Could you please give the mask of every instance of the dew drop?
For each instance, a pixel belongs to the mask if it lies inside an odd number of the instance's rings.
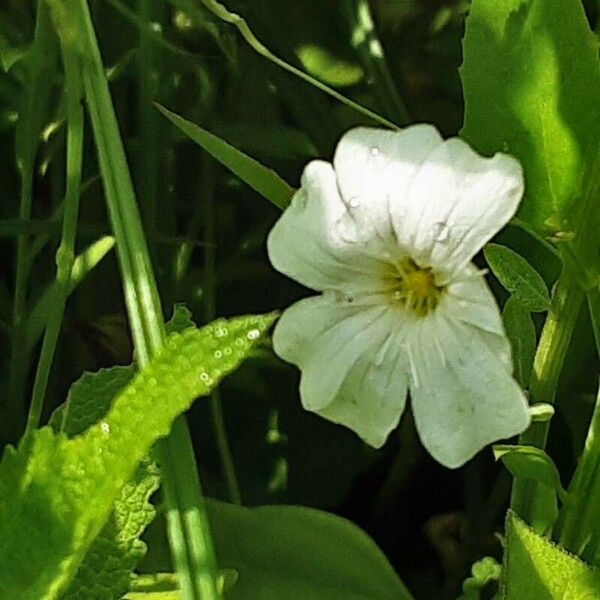
[[[215,337],[220,338],[221,338],[227,335],[228,331],[224,327],[218,326],[215,330],[215,334],[214,332]]]
[[[108,435],[110,432],[110,427],[108,423],[104,421],[103,420],[100,424],[100,430],[101,430],[103,434]]]
[[[253,329],[247,332],[247,338],[250,340],[257,340],[260,336],[260,331],[257,329]]]
[[[375,146],[372,146],[370,152],[372,156],[379,156],[380,152],[380,151],[379,147]]]
[[[360,199],[356,197],[351,197],[348,202],[348,206],[352,209],[356,209],[360,207],[361,203]]]
[[[209,382],[210,381],[210,377],[207,372],[202,372],[200,375],[200,380],[205,383]]]
[[[229,347],[225,347],[223,351],[224,355],[229,356],[232,354],[232,349]],[[237,345],[243,345],[243,340],[237,340],[236,342],[237,344],[237,341],[241,341],[242,343]]]
[[[402,298],[402,292],[398,290],[397,290],[393,292],[392,296],[395,301],[400,301]]]
[[[449,240],[450,234],[450,230],[446,223],[442,222],[438,222],[433,225],[433,234],[435,241],[444,244]]]
[[[214,354],[213,355],[215,359],[220,359],[223,355],[222,351],[220,350],[215,350]]]

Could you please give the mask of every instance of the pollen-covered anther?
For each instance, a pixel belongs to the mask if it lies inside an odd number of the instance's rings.
[[[437,286],[434,274],[430,268],[421,268],[413,261],[409,259],[404,259],[397,266],[398,271],[397,282],[392,293],[392,298],[395,303],[399,303],[402,307],[411,311],[420,316],[424,316],[436,308],[439,302],[440,297],[444,290],[444,286]]]

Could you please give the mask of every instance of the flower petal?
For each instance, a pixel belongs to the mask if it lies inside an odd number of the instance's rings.
[[[504,336],[505,334],[501,316],[497,303],[482,274],[472,265],[468,265],[463,271],[448,284],[440,305],[440,309],[447,317],[473,325],[485,331]]]
[[[408,385],[408,376],[406,352],[402,338],[397,335],[390,335],[387,340],[374,357],[366,354],[361,356],[348,373],[333,402],[324,408],[316,411],[322,417],[350,428],[355,432],[367,443],[376,448],[380,448],[385,442],[390,432],[395,429],[405,408]]]
[[[334,160],[334,166],[342,199],[350,208],[361,229],[370,231],[381,239],[394,241],[395,237],[391,220],[391,210],[399,203],[403,202],[413,178],[423,162],[434,148],[442,144],[443,139],[432,125],[418,124],[399,131],[360,127],[348,131],[341,139],[336,149]]]
[[[515,213],[522,196],[524,187],[521,167],[516,159],[500,153],[491,158],[481,157],[462,140],[453,138],[434,148],[413,179],[403,204],[394,211],[394,224],[401,244],[407,244],[413,250],[413,258],[421,264],[432,267],[444,275],[442,283],[449,281],[454,274],[464,268],[488,240],[504,226]]]
[[[390,324],[389,312],[385,305],[353,305],[338,299],[335,294],[326,294],[301,300],[284,311],[275,328],[273,335],[274,351],[283,359],[298,366],[302,371],[300,393],[303,404],[308,410],[320,410],[332,402],[349,371],[362,355],[372,356],[373,350],[383,344],[389,332]]]
[[[527,402],[523,392],[508,372],[504,363],[480,337],[480,330],[459,322],[450,321],[438,313],[435,317],[424,321],[416,339],[411,340],[411,356],[416,379],[410,385],[414,418],[421,441],[435,459],[449,468],[458,468],[489,443],[515,435],[523,431],[529,424]]]
[[[295,195],[290,206],[284,212],[271,231],[267,241],[268,254],[272,264],[279,271],[310,288],[320,291],[331,288],[352,290],[373,289],[373,279],[381,269],[387,268],[377,257],[368,256],[355,238],[361,232],[350,230],[347,215],[347,208],[339,196],[335,174],[331,165],[322,161],[313,161],[306,166],[302,179],[302,187]]]

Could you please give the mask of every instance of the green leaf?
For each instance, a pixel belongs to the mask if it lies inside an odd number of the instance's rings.
[[[542,450],[533,446],[517,445],[494,445],[493,449],[496,460],[500,459],[514,476],[531,479],[543,484],[557,492],[560,497],[564,497],[565,493],[560,481],[560,476],[554,463],[550,457]]]
[[[539,535],[510,510],[506,522],[506,541],[505,572],[503,576],[503,600],[600,600],[600,571],[591,567],[549,540]]]
[[[115,503],[109,519],[90,547],[67,591],[61,596],[61,600],[117,600],[128,592],[133,571],[146,552],[145,544],[139,539],[146,527],[154,519],[155,510],[149,502],[150,495],[158,488],[160,480],[158,467],[148,454],[140,463],[132,480],[123,487]],[[69,438],[79,435],[106,416],[112,402],[119,392],[129,384],[135,373],[133,366],[116,366],[93,373],[86,373],[71,386],[62,420],[61,429]],[[194,326],[190,311],[181,303],[174,307],[173,317],[166,325],[167,333],[181,332]]]
[[[280,209],[284,209],[290,202],[295,190],[273,171],[265,167],[255,160],[232,146],[220,138],[179,116],[160,105],[156,104],[158,110],[183,132],[207,152],[260,194]]]
[[[535,1],[513,0],[472,0],[463,43],[464,62],[460,72],[464,90],[465,120],[461,136],[483,154],[505,151],[517,157],[523,164],[526,182],[526,197],[519,209],[519,216],[541,230],[569,230],[573,214],[577,211],[585,183],[597,152],[597,142],[600,136],[600,72],[598,68],[597,42],[589,26],[580,0],[551,0]]]
[[[515,378],[523,388],[528,388],[536,347],[536,336],[535,327],[529,311],[517,297],[511,295],[504,306],[502,316],[506,334],[511,344]]]
[[[71,580],[85,553],[104,525],[123,487],[132,477],[137,466],[157,439],[167,435],[175,417],[187,409],[197,396],[208,394],[224,376],[236,368],[275,318],[269,315],[216,321],[200,330],[192,329],[171,335],[155,358],[117,395],[105,417],[80,435],[70,439],[63,433],[55,435],[50,428],[43,428],[22,442],[18,450],[7,448],[0,466],[0,514],[10,516],[0,521],[0,597],[34,600],[54,599]]]
[[[104,236],[94,242],[75,258],[71,271],[71,279],[69,287],[70,294],[89,274],[110,251],[116,242],[112,236]],[[25,336],[26,346],[29,350],[37,343],[46,325],[48,311],[53,301],[54,293],[54,286],[49,286],[38,300],[27,318],[25,326]]]
[[[515,478],[532,481],[538,484],[535,488],[535,496],[534,500],[536,504],[535,521],[530,522],[536,532],[545,533],[550,532],[558,516],[558,507],[557,496],[564,500],[565,492],[561,485],[559,473],[551,458],[542,450],[532,446],[518,445],[495,445],[493,449],[496,460],[500,459]]]
[[[131,591],[123,597],[123,600],[180,600],[181,596],[176,575],[169,573],[154,573],[156,574],[133,576],[131,583]],[[218,576],[217,586],[220,593],[226,592],[234,585],[239,575],[234,571],[230,569],[220,569]]]
[[[383,554],[366,534],[348,521],[321,511],[293,506],[267,506],[250,509],[210,500],[208,507],[219,565],[235,569],[239,574],[239,579],[226,596],[232,600],[246,600],[259,597],[263,600],[406,600],[412,598]]]
[[[356,85],[361,81],[364,76],[363,69],[357,64],[335,55],[329,49],[313,44],[306,44],[297,48],[298,58],[305,69],[308,73],[329,85],[336,87],[344,87]]]
[[[484,249],[484,255],[491,269],[503,286],[530,311],[539,312],[547,310],[550,304],[550,296],[545,282],[536,270],[521,256],[507,247],[498,244],[488,243]]]
[[[463,594],[456,599],[459,600],[479,600],[481,596],[480,592],[486,588],[490,583],[499,581],[502,569],[500,564],[492,557],[485,557],[471,565],[471,576],[464,581],[462,589]]]

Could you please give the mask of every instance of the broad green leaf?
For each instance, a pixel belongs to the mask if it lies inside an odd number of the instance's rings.
[[[158,468],[150,456],[146,456],[138,466],[133,478],[122,488],[107,522],[88,550],[78,570],[67,591],[61,596],[61,600],[118,600],[128,591],[133,570],[146,551],[145,544],[139,539],[144,530],[154,517],[155,511],[149,501],[150,495],[158,488],[160,481]],[[106,416],[112,402],[119,392],[129,384],[135,373],[133,366],[116,366],[93,373],[85,373],[70,389],[61,425],[62,430],[69,438],[79,435]],[[183,305],[176,305],[171,320],[165,325],[168,333],[181,332],[194,326],[190,311]]]
[[[219,566],[234,569],[239,573],[239,578],[226,597],[231,600],[247,600],[257,598],[265,600],[408,600],[411,596],[382,553],[368,536],[350,522],[330,514],[312,509],[290,506],[267,506],[255,508],[245,508],[214,501],[207,503]]]
[[[479,593],[490,584],[499,580],[502,569],[501,565],[492,557],[485,557],[471,565],[471,576],[464,581],[462,589],[463,594],[456,599],[459,600],[480,600],[481,594]]]
[[[463,43],[464,61],[460,72],[464,90],[465,118],[462,136],[482,154],[505,151],[518,158],[523,166],[526,182],[526,196],[519,209],[519,216],[541,231],[553,232],[569,230],[580,203],[584,185],[596,156],[600,129],[600,72],[598,67],[597,42],[590,29],[580,0],[472,0]]]
[[[200,330],[192,329],[170,336],[157,356],[117,395],[105,417],[80,435],[70,439],[64,433],[54,434],[50,428],[43,428],[22,442],[18,450],[6,448],[0,471],[0,597],[24,600],[48,600],[56,598],[73,576],[87,549],[103,527],[122,488],[132,477],[137,466],[156,440],[168,434],[173,420],[190,405],[197,396],[207,394],[244,359],[254,342],[262,336],[275,317],[269,315],[216,321]]]
[[[273,171],[265,167],[255,160],[232,146],[220,138],[172,112],[157,103],[158,110],[183,132],[212,156],[220,162],[256,191],[279,208],[283,209],[289,204],[294,193],[294,189],[290,186]]]
[[[600,600],[600,570],[591,567],[546,538],[539,535],[511,511],[507,515],[506,528],[505,572],[502,579],[504,589],[501,596],[504,600]]]
[[[515,378],[523,388],[527,388],[531,373],[536,346],[536,336],[535,327],[529,311],[517,297],[511,296],[504,305],[502,316],[506,334],[511,344]]]
[[[547,310],[550,304],[550,296],[545,282],[536,270],[522,257],[512,250],[502,245],[490,243],[484,247],[484,255],[491,269],[503,286],[527,309],[534,312],[539,312]]]
[[[493,449],[495,458],[501,460],[514,477],[520,480],[528,480],[536,483],[534,500],[536,505],[535,520],[530,523],[536,532],[545,533],[550,532],[558,517],[558,506],[557,497],[564,498],[565,493],[561,485],[559,474],[551,458],[542,450],[532,446],[516,445],[495,445]]]

